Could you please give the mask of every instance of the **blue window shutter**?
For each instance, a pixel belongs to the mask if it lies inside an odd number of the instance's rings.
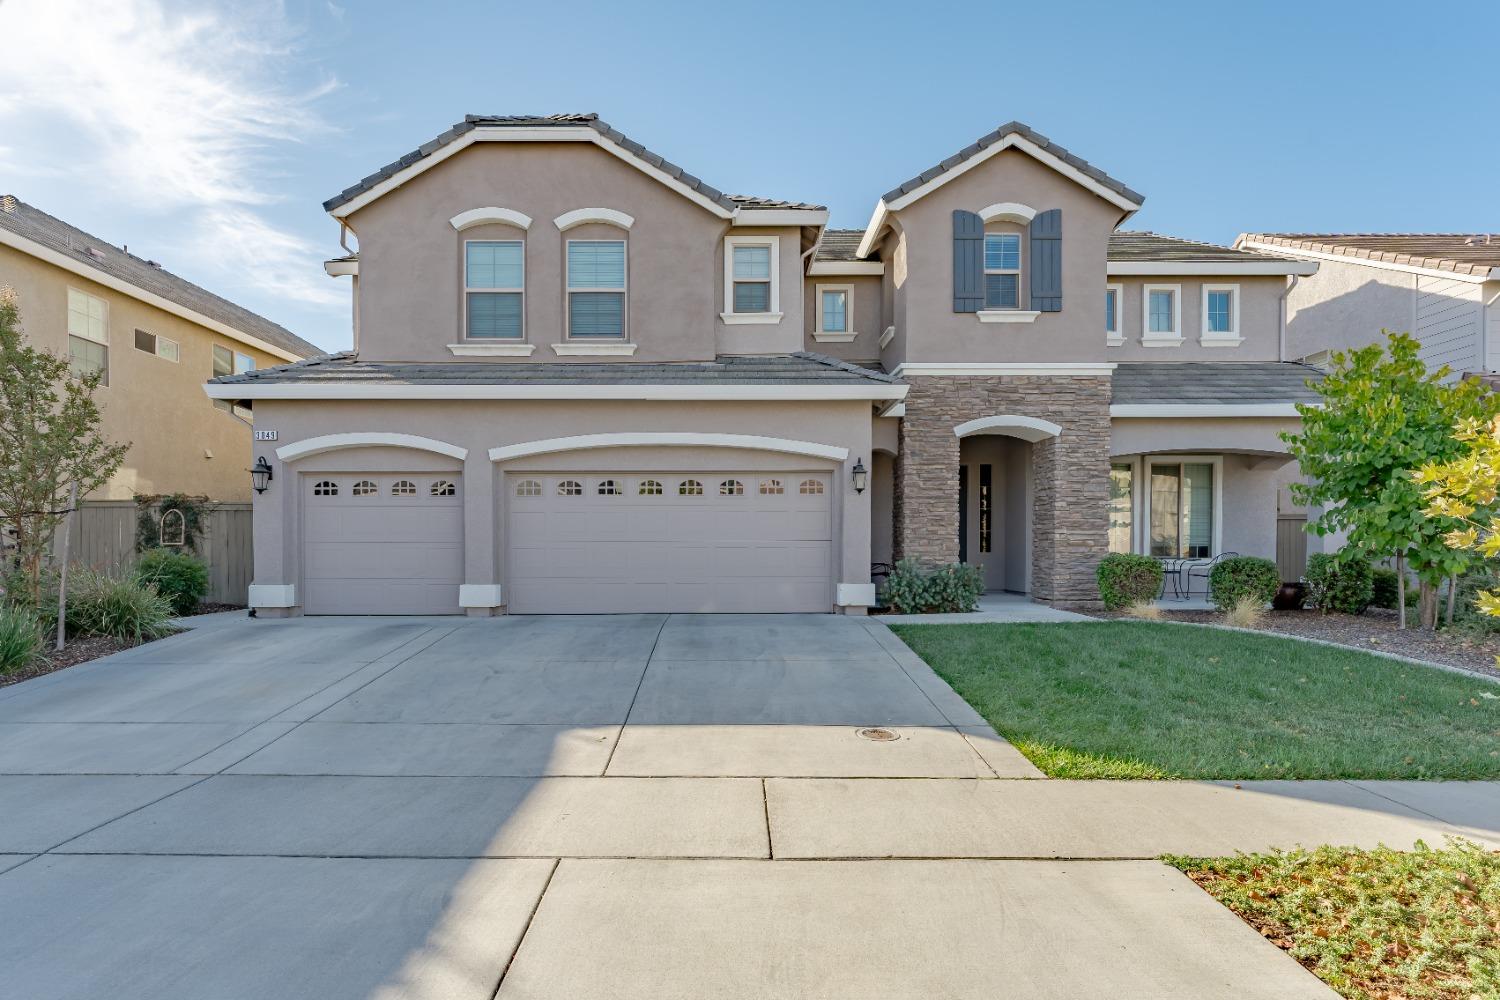
[[[974,313],[983,309],[985,298],[983,249],[984,245],[983,221],[977,214],[956,209],[953,213],[953,311],[959,313]]]
[[[1029,237],[1031,255],[1031,309],[1044,312],[1059,312],[1062,308],[1062,214],[1060,209],[1052,209],[1037,214],[1030,224]]]

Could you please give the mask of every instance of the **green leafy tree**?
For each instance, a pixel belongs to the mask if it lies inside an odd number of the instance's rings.
[[[1476,553],[1487,559],[1500,558],[1500,416],[1486,423],[1471,419],[1460,422],[1453,435],[1463,450],[1458,456],[1446,462],[1428,464],[1417,471],[1414,478],[1424,491],[1428,516],[1446,522],[1455,522],[1460,525],[1445,535],[1444,541],[1455,549]],[[1482,589],[1477,596],[1477,609],[1486,616],[1500,617],[1500,593]]]
[[[99,373],[74,376],[67,358],[26,345],[21,331],[17,296],[11,288],[0,288],[0,521],[14,534],[17,560],[31,606],[39,606],[42,596],[42,576],[52,538],[68,511],[70,487],[76,484],[79,497],[102,486],[121,465],[129,445],[109,442],[100,431],[101,413],[93,396],[102,379]]]
[[[1315,387],[1322,400],[1316,405],[1299,404],[1301,431],[1282,435],[1309,482],[1291,485],[1294,500],[1323,510],[1307,527],[1319,536],[1341,531],[1348,535],[1344,558],[1396,558],[1403,585],[1398,600],[1403,628],[1405,621],[1405,569],[1410,566],[1421,584],[1421,619],[1424,629],[1436,627],[1438,584],[1464,571],[1474,557],[1471,551],[1449,546],[1444,538],[1465,526],[1453,517],[1429,515],[1422,487],[1413,473],[1425,466],[1444,463],[1461,455],[1464,445],[1453,437],[1453,428],[1465,421],[1489,422],[1500,410],[1500,396],[1488,392],[1476,379],[1448,385],[1449,368],[1428,372],[1419,355],[1419,342],[1407,334],[1387,333],[1387,343],[1333,355],[1334,369]]]

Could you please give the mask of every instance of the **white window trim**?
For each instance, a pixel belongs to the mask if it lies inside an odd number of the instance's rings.
[[[854,286],[850,284],[815,284],[814,309],[814,340],[821,342],[845,343],[854,341],[858,335],[855,329],[854,316]],[[845,293],[846,309],[846,331],[828,331],[823,329],[823,312],[822,299],[825,292],[840,292]]]
[[[783,318],[779,294],[780,279],[779,266],[780,236],[733,236],[725,238],[724,253],[724,310],[719,316],[726,325],[746,324],[777,325]],[[733,289],[734,284],[733,267],[734,248],[741,246],[770,246],[770,311],[763,313],[735,313]]]
[[[1038,311],[1011,309],[986,309],[975,313],[981,323],[1032,323],[1042,314]]]
[[[1183,343],[1181,315],[1182,311],[1182,288],[1180,284],[1147,284],[1142,286],[1142,345],[1149,347],[1163,347],[1178,346]],[[1173,329],[1169,332],[1152,332],[1150,328],[1150,304],[1152,292],[1170,291],[1173,295]]]
[[[1243,342],[1240,323],[1240,301],[1241,297],[1239,284],[1203,284],[1201,295],[1201,322],[1200,345],[1207,347],[1234,347]],[[1209,296],[1211,292],[1229,292],[1231,300],[1230,330],[1225,332],[1210,332],[1209,327]]]
[[[628,344],[630,331],[628,298],[629,268],[629,240],[622,239],[571,239],[565,241],[563,264],[564,273],[565,299],[564,331],[565,341],[571,344],[610,344],[615,345]],[[622,284],[619,289],[589,288],[573,288],[569,282],[569,248],[575,243],[620,243],[623,248]],[[618,337],[612,336],[574,337],[571,332],[571,296],[575,292],[611,292],[618,291],[622,298],[622,315],[621,332]],[[567,345],[553,345],[553,350],[561,354],[566,352],[558,351],[558,347]],[[605,351],[597,353],[622,353]],[[591,352],[575,351],[580,354]],[[633,348],[627,353],[634,354]]]
[[[139,330],[138,332],[149,334],[153,339],[153,349],[149,354],[171,363],[180,363],[180,342],[146,330]],[[161,352],[161,346],[164,342],[171,344],[178,350],[178,357],[169,357]]]
[[[632,356],[636,353],[638,345],[611,337],[599,337],[597,338],[584,338],[551,345],[553,352],[559,356]]]
[[[980,210],[979,215],[984,223],[999,222],[1011,222],[1027,225],[1035,218],[1036,210],[1019,203],[1003,202],[990,205]]]
[[[1027,312],[1021,308],[1023,297],[1023,277],[1026,265],[1025,257],[1026,241],[1021,233],[991,233],[985,232],[982,241],[987,242],[989,236],[1014,236],[1017,240],[1017,267],[1013,269],[990,269],[986,261],[982,272],[986,277],[991,274],[1015,274],[1016,278],[1017,303],[1016,307],[989,307],[987,301],[988,282],[985,282],[985,291],[986,307],[979,312],[980,322],[1007,322],[995,317],[999,314]],[[1031,322],[1040,314],[1032,311],[1030,319],[1013,321],[1020,322]],[[981,255],[987,256],[986,250],[982,242]]]
[[[463,251],[461,264],[463,271],[461,322],[459,342],[471,344],[490,344],[494,343],[512,345],[525,343],[527,339],[526,306],[525,284],[526,280],[526,240],[494,239],[463,240]],[[516,338],[469,338],[467,331],[467,318],[468,300],[470,292],[517,293],[521,294],[521,327],[520,336]],[[470,288],[467,283],[468,273],[468,253],[470,245],[475,242],[484,243],[519,243],[521,248],[521,285],[517,288]]]
[[[1139,476],[1142,499],[1140,525],[1141,553],[1150,555],[1151,492],[1149,484],[1151,466],[1155,464],[1210,464],[1213,468],[1212,512],[1213,524],[1210,553],[1208,557],[1190,559],[1190,563],[1205,562],[1223,552],[1222,539],[1223,513],[1223,455],[1148,454],[1140,457]]]
[[[1112,331],[1108,329],[1108,317],[1106,317],[1105,333],[1107,346],[1121,346],[1125,343],[1124,328],[1124,285],[1112,283],[1106,285],[1106,292],[1113,292],[1115,296],[1115,311],[1114,320],[1116,329]]]
[[[564,213],[553,220],[559,231],[566,231],[581,225],[593,223],[605,224],[628,230],[633,226],[635,220],[632,216],[617,210],[600,207],[590,207],[577,209]]]
[[[524,214],[514,210],[498,207],[483,207],[469,210],[456,215],[449,220],[455,231],[483,224],[500,224],[514,226],[523,230],[528,230],[533,220]]]
[[[500,356],[529,357],[537,349],[534,344],[509,341],[487,342],[483,340],[474,340],[460,343],[446,345],[451,354],[458,356]]]
[[[76,293],[90,299],[98,301],[104,304],[103,323],[104,331],[102,339],[96,338],[86,333],[74,333],[71,329],[71,323],[68,324],[67,333],[106,347],[110,346],[110,304],[109,300],[68,285],[68,294]],[[65,317],[70,310],[65,301]]]

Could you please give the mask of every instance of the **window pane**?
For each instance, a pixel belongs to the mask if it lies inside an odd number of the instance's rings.
[[[1179,544],[1180,466],[1152,466],[1150,481],[1151,496],[1150,527],[1151,556],[1176,557],[1182,555]]]
[[[155,354],[156,352],[156,336],[144,330],[136,329],[134,333],[134,343],[136,348],[145,352]]]
[[[468,293],[467,337],[474,339],[496,338],[501,339],[514,339],[522,337],[522,293],[474,293]]]
[[[1226,333],[1231,331],[1231,297],[1232,293],[1227,291],[1212,291],[1208,293],[1208,328],[1210,332]]]
[[[107,328],[107,307],[105,301],[70,288],[68,294],[68,332],[73,335],[87,338],[102,344],[108,343]]]
[[[822,296],[822,329],[827,332],[847,332],[848,328],[847,309],[847,292],[840,290],[838,291],[823,291]]]
[[[734,286],[734,313],[761,313],[770,311],[770,286],[768,282],[736,282]]]
[[[1150,295],[1149,318],[1149,331],[1155,333],[1170,333],[1175,332],[1174,327],[1173,305],[1174,293],[1167,291],[1152,291]]]
[[[570,337],[623,337],[623,293],[577,292],[570,294]]]
[[[102,383],[107,385],[107,347],[84,338],[73,336],[69,336],[70,370],[76,375],[82,375],[94,372],[101,372],[106,375]]]
[[[1109,288],[1106,292],[1106,331],[1112,333],[1118,332],[1117,313],[1118,306],[1117,299],[1117,294],[1115,290]]]
[[[1131,464],[1111,465],[1110,478],[1110,497],[1108,505],[1108,546],[1110,552],[1129,553],[1131,549],[1131,540],[1133,520],[1133,470]]]
[[[568,244],[568,284],[570,288],[624,289],[625,243],[621,241],[589,242],[574,241]]]
[[[733,251],[733,277],[737,280],[750,280],[769,281],[771,277],[771,248],[767,246],[734,246]]]
[[[237,353],[234,357],[234,373],[239,374],[255,370],[256,366],[254,359],[247,355]]]
[[[467,271],[466,282],[468,288],[507,288],[514,289],[523,287],[523,244],[517,241],[500,242],[471,242],[467,244]]]
[[[213,348],[213,374],[214,378],[233,374],[233,354],[227,349],[216,344]]]
[[[986,274],[986,308],[1019,309],[1019,276],[1015,274]]]
[[[158,337],[156,345],[157,354],[163,358],[175,362],[179,361],[180,352],[178,343],[167,338]]]
[[[1185,555],[1195,558],[1206,558],[1212,555],[1213,515],[1213,466],[1209,464],[1187,464],[1182,467],[1185,484],[1183,499],[1183,516],[1185,540]]]
[[[1020,237],[1016,234],[986,234],[985,239],[985,270],[1020,270]]]

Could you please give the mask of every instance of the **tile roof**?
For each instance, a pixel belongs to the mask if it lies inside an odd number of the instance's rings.
[[[158,264],[131,254],[9,195],[0,197],[0,228],[42,245],[94,270],[153,294],[297,356],[307,357],[323,354],[322,349],[273,322],[164,269]]]
[[[1127,362],[1118,364],[1112,375],[1113,404],[1219,404],[1316,402],[1319,397],[1306,383],[1321,380],[1324,373],[1312,366],[1291,362]]]
[[[901,380],[884,373],[811,352],[765,357],[721,356],[710,362],[676,363],[619,362],[581,363],[477,362],[361,362],[353,351],[214,379],[214,383],[237,384],[467,385],[705,384],[780,385],[797,384],[858,384],[869,382],[900,384]]]
[[[1337,234],[1295,233],[1249,233],[1241,236],[1240,241],[1251,240],[1294,250],[1303,250],[1466,274],[1487,276],[1500,267],[1500,234],[1428,233],[1359,233]]]
[[[864,234],[864,230],[840,229],[825,229],[815,257],[815,262],[850,262],[859,260],[857,250]]]
[[[751,209],[774,209],[826,211],[828,206],[815,204],[758,197],[754,196],[738,194],[727,195],[732,202],[741,207]]]
[[[1108,248],[1108,261],[1171,261],[1194,262],[1216,261],[1233,262],[1262,261],[1286,259],[1269,254],[1204,243],[1143,231],[1121,231],[1111,233]]]
[[[890,202],[925,184],[971,158],[990,146],[1012,135],[1019,135],[1045,150],[1109,189],[1138,205],[1144,202],[1143,196],[1086,161],[1078,157],[1021,122],[1012,121],[1001,126],[943,161],[884,194],[883,201]]]

